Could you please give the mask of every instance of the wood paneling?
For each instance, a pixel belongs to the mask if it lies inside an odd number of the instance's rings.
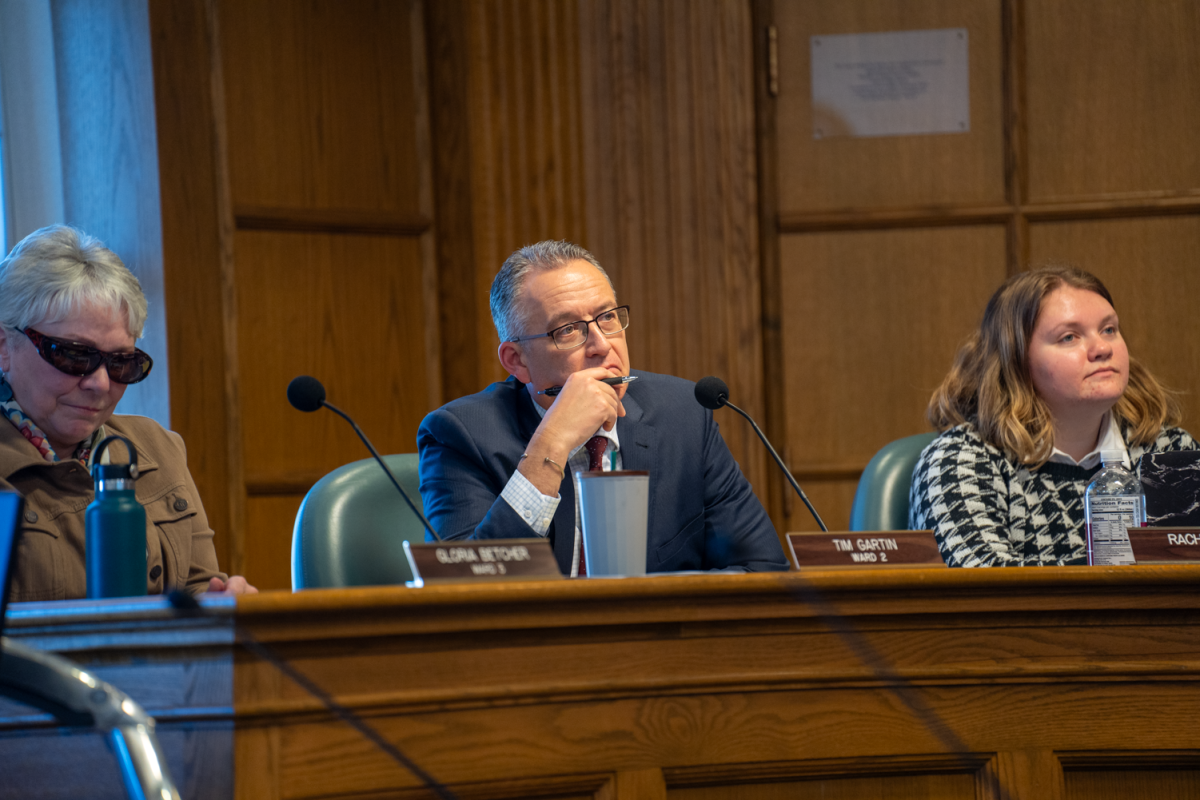
[[[284,589],[291,587],[291,546],[294,521],[306,490],[297,486],[286,486],[273,495],[254,494],[246,498],[246,535],[244,543],[245,559],[245,575],[252,585]]]
[[[699,5],[681,0],[625,0],[611,3],[583,1],[580,6],[583,123],[589,243],[614,280],[621,301],[631,304],[630,351],[634,366],[696,380],[711,373],[722,377],[730,386],[732,400],[755,417],[762,417],[762,322],[759,280],[751,27],[748,5],[730,0]],[[747,476],[765,500],[766,455],[747,425],[730,414],[721,414],[722,432]]]
[[[164,259],[164,285],[170,363],[178,365],[171,373],[171,417],[173,429],[183,436],[189,448],[189,463],[213,530],[221,568],[236,573],[244,567],[241,549],[244,493],[241,457],[241,421],[238,409],[236,347],[232,299],[232,219],[225,159],[223,81],[217,53],[218,31],[213,7],[205,0],[150,0],[150,19],[153,49]]]
[[[222,0],[219,5],[222,24],[222,51],[228,112],[231,188],[235,205],[386,211],[424,212],[418,190],[424,165],[416,156],[418,131],[413,118],[417,92],[425,90],[413,81],[413,38],[425,32],[413,29],[412,3],[347,0],[301,3],[276,0]]]
[[[782,236],[782,332],[785,395],[788,399],[788,458],[800,481],[814,478],[844,483],[834,496],[851,496],[859,473],[873,454],[888,441],[929,429],[923,415],[929,396],[944,375],[961,340],[976,326],[987,298],[1005,275],[1003,227],[989,226],[803,234]],[[850,506],[820,506],[811,498],[832,529],[844,529]],[[792,504],[806,528],[807,510]],[[787,520],[789,529],[798,527],[794,515]],[[833,489],[812,487],[818,496]]]
[[[1091,772],[1078,772],[1070,771],[1065,774],[1066,784],[1065,800],[1195,800],[1200,797],[1200,771],[1182,769],[1161,771],[1145,770],[1106,770]]]
[[[318,478],[333,468],[368,455],[345,421],[331,413],[304,414],[288,406],[285,389],[295,375],[312,374],[325,382],[329,401],[353,416],[382,453],[414,452],[417,428],[439,387],[430,385],[423,335],[430,321],[421,289],[421,254],[414,238],[261,232],[239,232],[236,238],[239,346],[243,403],[245,463],[249,484],[293,474],[312,474]]]
[[[488,296],[492,280],[506,257],[519,247],[546,239],[567,239],[588,247],[584,209],[585,197],[579,91],[578,13],[574,4],[543,0],[450,0],[429,5],[429,51],[436,54],[431,73],[432,119],[437,145],[434,149],[437,184],[439,295],[445,337],[442,360],[447,399],[478,391],[490,382],[507,378],[496,356],[498,341],[489,315]]]
[[[1131,354],[1148,366],[1167,385],[1183,392],[1184,425],[1194,431],[1200,422],[1200,322],[1194,312],[1195,298],[1200,295],[1200,275],[1195,254],[1200,253],[1200,217],[1191,216],[1033,224],[1029,227],[1033,261],[1066,261],[1093,272],[1103,280],[1114,298]]]
[[[672,789],[667,795],[672,800],[780,800],[891,800],[896,797],[911,800],[976,800],[975,780],[970,774],[952,775],[913,775],[870,778],[844,778],[730,786],[719,786],[689,789]]]
[[[1031,200],[1152,195],[1158,193],[1200,193],[1200,150],[1195,145],[1195,131],[1200,125],[1200,56],[1195,44],[1200,28],[1200,5],[1189,2],[1090,2],[1086,0],[1065,0],[1053,3],[1027,3],[1025,13],[1027,30],[1029,182]]]
[[[864,210],[890,207],[915,208],[997,204],[1005,201],[1001,0],[929,0],[901,4],[879,0],[824,0],[810,3],[776,2],[774,17],[778,30],[779,95],[777,105],[779,212],[824,212],[843,209]],[[944,28],[968,29],[970,76],[970,132],[965,134],[866,138],[832,137],[814,140],[811,105],[810,36]]]

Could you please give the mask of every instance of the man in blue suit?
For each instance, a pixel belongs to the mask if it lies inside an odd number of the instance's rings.
[[[647,567],[648,572],[725,569],[740,571],[787,570],[789,565],[772,524],[721,437],[711,412],[695,402],[692,383],[678,378],[630,370],[625,330],[629,323],[629,309],[618,304],[608,275],[588,251],[567,242],[546,241],[520,249],[504,263],[491,288],[491,312],[500,339],[499,360],[512,377],[479,393],[453,401],[428,415],[419,428],[420,486],[425,512],[443,539],[549,537],[563,574],[579,575],[581,541],[572,473],[599,462],[603,469],[647,470],[650,476]],[[638,380],[615,388],[600,379],[631,375]],[[550,387],[562,387],[555,397],[543,393]]]

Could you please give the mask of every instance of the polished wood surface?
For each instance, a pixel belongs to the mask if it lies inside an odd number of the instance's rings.
[[[1025,18],[1028,79],[1029,199],[1083,199],[1144,196],[1162,192],[1195,194],[1200,188],[1200,157],[1191,134],[1200,123],[1200,55],[1193,44],[1200,29],[1200,7],[1193,3],[1153,2],[1116,2],[1097,6],[1084,0],[1063,0],[1053,3],[1026,3]]]
[[[100,677],[127,682],[160,661],[220,665],[232,639],[231,621],[360,717],[459,797],[898,798],[1123,798],[1131,785],[1159,791],[1158,800],[1191,797],[1198,788],[1196,717],[1200,710],[1200,599],[1197,567],[840,571],[763,575],[705,575],[442,587],[332,590],[248,596],[174,632],[160,599],[148,598],[118,610],[35,615],[50,604],[17,605],[10,634],[93,664]],[[189,700],[172,683],[202,673],[164,666],[155,687],[144,677],[125,686],[171,731],[203,719],[236,723],[236,796],[294,798],[433,796],[414,778],[269,664],[236,650],[232,670],[232,709],[176,707]],[[44,723],[9,713],[2,722],[1,751],[18,731]]]

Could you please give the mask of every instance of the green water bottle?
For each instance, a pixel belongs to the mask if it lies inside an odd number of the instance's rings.
[[[134,446],[126,437],[110,436],[99,443],[94,451],[92,473],[95,484],[95,500],[87,507],[85,517],[87,598],[92,599],[117,597],[144,596],[147,592],[147,561],[146,518],[144,509],[135,497],[134,485],[138,475],[137,456]],[[101,464],[101,458],[106,448],[114,441],[121,441],[128,448],[129,464]]]

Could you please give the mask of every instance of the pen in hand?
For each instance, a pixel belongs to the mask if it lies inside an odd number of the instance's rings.
[[[625,385],[638,379],[638,376],[616,376],[600,379],[600,382],[613,386]],[[556,396],[563,390],[562,386],[556,385],[543,390],[538,391],[537,394],[552,397]]]

